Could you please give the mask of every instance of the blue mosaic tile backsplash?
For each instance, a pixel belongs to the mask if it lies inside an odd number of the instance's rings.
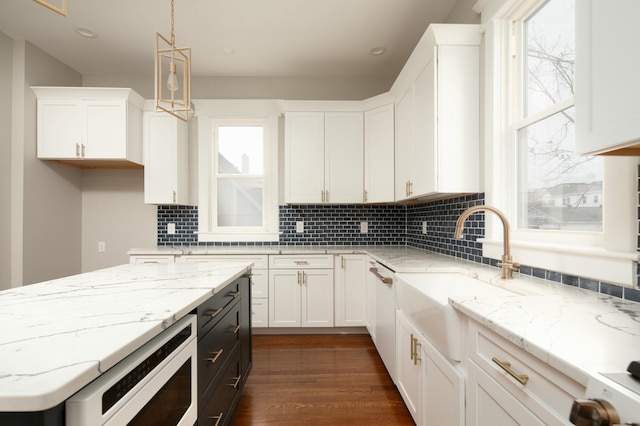
[[[482,245],[475,240],[484,236],[485,230],[484,213],[480,212],[470,216],[465,223],[464,238],[459,240],[453,238],[457,218],[467,207],[484,204],[485,198],[483,193],[468,195],[406,206],[402,205],[291,205],[279,206],[281,239],[274,243],[229,242],[198,243],[196,233],[198,226],[198,209],[194,206],[158,206],[158,246],[211,245],[215,246],[316,245],[406,245],[497,267],[498,260],[482,256]],[[617,297],[640,302],[640,289],[633,289],[574,275],[522,265],[519,273],[586,289]],[[176,235],[167,235],[167,223],[176,223]],[[296,224],[299,220],[304,222],[304,233],[296,233]],[[360,224],[365,220],[368,224],[368,233],[360,233]],[[638,171],[638,196],[640,213],[640,165]],[[640,218],[638,224],[638,249],[640,252]],[[426,234],[422,234],[423,222],[426,222]],[[640,281],[640,266],[637,271]]]

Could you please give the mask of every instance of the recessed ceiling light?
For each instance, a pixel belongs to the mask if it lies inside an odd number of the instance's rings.
[[[225,47],[221,48],[222,53],[230,55],[231,54],[235,53],[235,49],[231,47]]]
[[[94,33],[91,29],[84,27],[75,27],[74,30],[78,35],[88,38],[96,38],[98,37],[96,33]]]
[[[378,56],[383,54],[387,51],[386,47],[380,46],[375,46],[370,49],[369,52],[371,55]]]

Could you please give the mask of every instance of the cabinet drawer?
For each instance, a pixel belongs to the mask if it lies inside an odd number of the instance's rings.
[[[131,255],[130,258],[130,264],[145,264],[149,263],[154,264],[159,264],[174,263],[174,255]]]
[[[242,261],[251,262],[254,264],[252,269],[268,269],[268,255],[184,255],[183,257],[185,262],[190,263],[212,261]]]
[[[268,270],[256,270],[252,270],[251,285],[251,299],[262,298],[268,298]]]
[[[235,350],[221,375],[221,379],[217,384],[210,398],[199,401],[199,409],[198,424],[203,426],[216,425],[220,426],[228,424],[237,403],[235,400],[240,394],[242,379],[241,371],[240,350]]]
[[[218,322],[198,343],[198,395],[202,397],[208,396],[215,385],[220,379],[219,374],[222,366],[236,347],[240,339],[240,334],[239,330],[241,322],[240,315],[240,303],[235,303],[224,317],[221,318]]]
[[[512,395],[523,403],[544,420],[548,424],[558,423],[559,419],[565,423],[574,399],[583,397],[585,391],[584,387],[560,371],[552,367],[493,332],[470,320],[471,357],[475,362]],[[514,374],[529,376],[525,384],[519,383],[504,367],[509,368]],[[501,362],[505,367],[500,366],[496,361]]]
[[[200,305],[197,309],[198,333],[198,340],[202,339],[206,334],[225,314],[227,309],[233,301],[238,300],[240,296],[240,280],[238,280],[231,284],[230,284],[221,291],[213,296],[208,300]]]
[[[269,303],[268,299],[253,299],[251,304],[252,322],[252,327],[268,327],[268,309]]]
[[[306,268],[325,269],[329,269],[333,268],[333,255],[269,255],[269,268],[290,269],[301,269]]]

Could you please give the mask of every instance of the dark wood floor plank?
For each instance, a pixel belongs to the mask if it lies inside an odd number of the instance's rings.
[[[397,390],[391,381],[370,337],[366,335],[258,335],[253,337],[253,367],[244,390],[237,410],[230,424],[234,426],[261,425],[351,425],[414,425],[412,419]]]

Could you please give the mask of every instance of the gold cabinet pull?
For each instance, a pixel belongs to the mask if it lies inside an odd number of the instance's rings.
[[[173,192],[173,203],[176,203],[177,201],[177,194],[175,190]]]
[[[296,260],[293,262],[297,265],[307,265],[310,263],[306,260]]]
[[[79,159],[80,155],[80,147],[78,143],[76,143],[76,157],[78,157]]]
[[[421,347],[421,343],[419,342],[417,338],[416,339],[415,337],[413,346],[414,348],[413,357],[414,365],[417,365],[421,360],[420,356],[419,355],[419,348]]]
[[[526,385],[529,378],[528,375],[522,374],[518,374],[511,369],[511,363],[507,361],[500,361],[497,357],[493,357],[491,360],[499,366],[512,377],[516,380],[522,385]]]
[[[236,334],[238,332],[241,327],[241,324],[236,325],[233,329],[232,332],[234,334]]]
[[[222,420],[223,416],[224,413],[222,412],[217,416],[210,416],[209,419],[216,420],[214,426],[218,426]]]
[[[297,271],[297,284],[300,285],[301,285],[301,271]]]
[[[212,311],[206,313],[205,315],[207,315],[211,317],[212,318],[219,314],[223,309],[224,308],[219,308]]]
[[[85,156],[85,145],[83,144],[81,144],[81,157],[84,158]]]
[[[218,350],[220,351],[214,352],[212,353],[214,356],[210,358],[207,358],[207,362],[208,361],[212,364],[216,362],[216,361],[220,356],[223,352],[223,349]]]
[[[236,389],[240,381],[242,376],[240,375],[232,379],[236,381],[232,384],[228,384],[228,386],[230,386]]]
[[[366,190],[364,190],[363,195],[363,200],[365,203],[368,202],[368,191]]]
[[[302,284],[305,285],[307,284],[307,275],[303,270],[302,272]]]
[[[341,269],[345,269],[345,260],[344,256],[341,256]]]
[[[410,359],[413,360],[414,358],[414,338],[412,333],[411,332],[410,339]]]
[[[325,203],[323,202],[325,202],[325,191],[323,190],[321,190],[321,202]]]
[[[230,292],[229,291],[228,296],[230,296],[235,299],[236,297],[240,295],[240,291],[232,291],[234,292]]]

